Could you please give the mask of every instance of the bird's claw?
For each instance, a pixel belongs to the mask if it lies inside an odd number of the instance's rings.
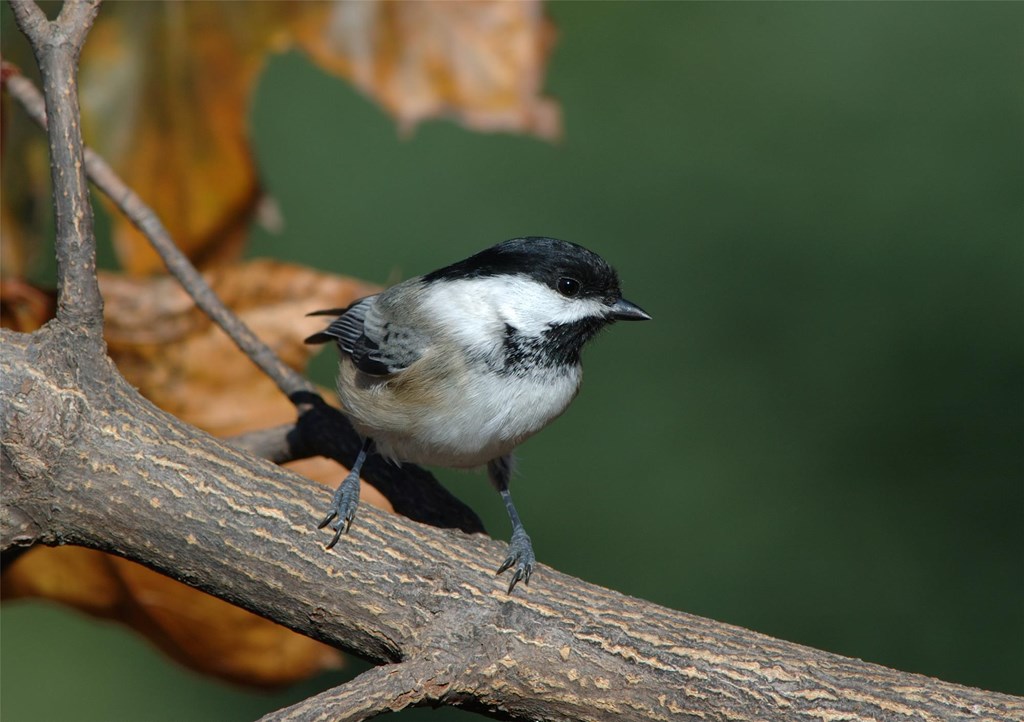
[[[521,581],[528,585],[536,562],[530,538],[522,529],[516,529],[513,534],[509,544],[509,553],[507,558],[497,570],[496,575],[499,575],[515,566],[507,592],[511,594],[517,584]]]
[[[337,515],[337,511],[332,509],[317,526],[317,529],[322,529],[330,523]]]
[[[318,524],[317,528],[322,529],[329,525],[335,532],[331,540],[326,544],[325,549],[329,550],[335,546],[343,534],[348,531],[358,506],[359,498],[359,477],[350,474],[341,484],[335,492],[329,511],[322,521]]]

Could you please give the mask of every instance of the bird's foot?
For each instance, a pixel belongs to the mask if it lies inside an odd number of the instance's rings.
[[[496,572],[498,576],[515,565],[508,589],[510,595],[518,582],[522,581],[528,585],[536,560],[530,538],[521,527],[514,530],[509,545],[509,555]]]
[[[342,482],[335,492],[328,513],[318,525],[317,529],[322,529],[328,525],[335,531],[333,538],[327,544],[325,548],[329,550],[338,542],[343,533],[347,532],[355,515],[359,503],[360,483],[358,473],[350,473]]]

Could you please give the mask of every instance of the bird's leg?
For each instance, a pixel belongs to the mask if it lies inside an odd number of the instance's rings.
[[[517,583],[523,581],[528,584],[536,561],[530,538],[523,527],[509,491],[509,485],[512,469],[512,455],[505,455],[489,462],[487,467],[490,480],[501,495],[512,525],[512,534],[509,544],[509,555],[495,574],[500,574],[515,566],[507,592],[511,594]]]
[[[363,443],[349,473],[336,490],[334,494],[328,513],[318,525],[318,529],[322,529],[333,521],[331,528],[336,532],[325,548],[329,550],[338,542],[342,534],[347,531],[355,514],[358,505],[360,492],[360,477],[361,469],[372,446],[372,439],[366,438]]]

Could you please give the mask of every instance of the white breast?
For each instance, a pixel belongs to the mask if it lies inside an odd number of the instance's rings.
[[[564,411],[577,392],[582,372],[578,367],[559,374],[549,374],[544,380],[527,378],[510,379],[490,372],[477,377],[471,388],[464,385],[454,385],[438,395],[429,406],[420,406],[401,416],[391,415],[386,424],[377,424],[373,418],[352,418],[360,431],[374,439],[379,453],[395,461],[460,468],[476,467],[510,452],[524,440],[544,427]]]
[[[479,466],[507,453],[562,413],[577,393],[583,373],[579,365],[518,370],[514,373],[503,373],[504,339],[507,325],[529,335],[540,335],[550,322],[566,322],[587,314],[589,309],[570,302],[548,288],[522,277],[496,278],[458,280],[427,291],[420,298],[424,315],[420,323],[430,327],[431,342],[420,360],[390,381],[373,380],[350,369],[339,376],[339,392],[348,415],[361,433],[374,439],[378,453],[397,461],[460,468]],[[466,356],[456,359],[441,349],[461,348]]]

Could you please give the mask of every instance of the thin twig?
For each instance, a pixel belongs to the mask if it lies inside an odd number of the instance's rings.
[[[86,146],[84,153],[84,165],[89,178],[110,198],[130,222],[140,230],[163,260],[169,272],[179,281],[195,302],[267,376],[271,378],[282,392],[290,398],[299,392],[315,392],[311,383],[280,360],[274,352],[262,341],[222,302],[202,276],[180,250],[156,214],[117,174],[99,154]],[[34,121],[42,127],[47,128],[47,117],[41,96],[31,81],[14,71],[14,65],[4,63],[5,84],[10,94],[19,101]]]

